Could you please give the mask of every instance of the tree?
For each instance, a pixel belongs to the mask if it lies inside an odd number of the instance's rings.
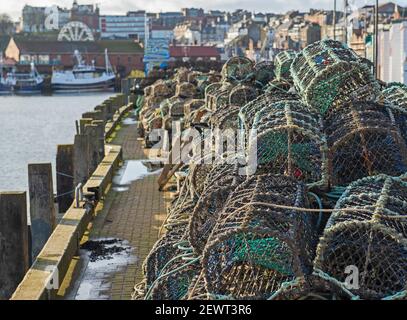
[[[0,35],[7,35],[12,33],[14,25],[9,15],[7,14],[0,14]]]

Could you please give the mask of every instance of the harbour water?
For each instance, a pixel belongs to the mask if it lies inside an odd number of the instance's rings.
[[[113,93],[98,93],[96,94],[68,95],[40,96],[0,96],[0,191],[26,191],[28,187],[27,167],[28,163],[52,163],[55,183],[55,163],[57,144],[72,144],[75,132],[75,120],[81,118],[82,113],[89,111],[109,97]]]

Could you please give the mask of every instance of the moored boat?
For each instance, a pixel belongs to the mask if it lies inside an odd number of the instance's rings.
[[[27,94],[41,93],[44,85],[44,80],[43,76],[39,74],[35,67],[34,63],[31,63],[31,69],[29,73],[17,73],[15,69],[8,73],[7,73],[5,77],[2,74],[0,81],[0,92],[4,94],[6,93]]]
[[[86,64],[77,50],[74,53],[77,63],[73,69],[64,71],[54,70],[52,76],[51,83],[53,91],[58,92],[85,92],[106,91],[114,90],[116,76],[111,67],[108,56],[107,49],[105,52],[105,68],[100,68],[96,67],[94,62],[90,65]]]

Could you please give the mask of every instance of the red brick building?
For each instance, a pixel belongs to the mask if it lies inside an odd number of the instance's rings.
[[[5,51],[5,56],[14,59],[21,68],[33,62],[35,63],[39,72],[50,74],[53,68],[67,69],[74,67],[75,61],[73,54],[76,49],[81,53],[83,59],[88,63],[94,61],[96,66],[101,67],[105,67],[105,49],[108,49],[109,59],[111,64],[116,71],[122,76],[126,76],[133,70],[144,70],[143,59],[144,50],[139,44],[129,40],[111,40],[91,42],[64,42],[44,40],[33,40],[18,37],[11,39]]]
[[[213,46],[170,46],[170,56],[172,60],[195,61],[220,61],[220,54],[217,48]]]

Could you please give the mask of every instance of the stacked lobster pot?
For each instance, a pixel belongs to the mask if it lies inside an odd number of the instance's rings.
[[[237,154],[227,150],[218,160],[213,152],[200,163],[185,165],[179,169],[185,176],[180,190],[171,205],[164,226],[166,232],[154,247],[144,264],[145,280],[139,287],[135,298],[152,299],[407,299],[407,148],[406,143],[407,91],[404,85],[389,84],[382,92],[368,65],[344,44],[325,39],[309,46],[297,54],[291,51],[280,53],[273,63],[268,62],[254,63],[247,58],[233,57],[223,67],[221,77],[180,72],[176,77],[172,98],[161,104],[160,119],[182,119],[186,127],[238,131],[243,141]],[[185,95],[186,89],[196,88],[194,95]],[[176,106],[175,101],[183,101],[182,105]]]
[[[264,88],[275,78],[274,63],[270,61],[263,61],[256,63],[254,66],[255,80],[255,84],[258,89],[262,89]]]
[[[339,106],[354,99],[368,101],[375,100],[379,93],[379,86],[367,64],[350,49],[340,42],[332,40],[323,40],[309,45],[296,56],[291,65],[291,75],[293,79],[295,87],[302,96],[305,103],[313,107],[323,114],[331,107]]]
[[[285,50],[287,51],[283,51],[276,55],[275,60],[275,67],[276,79],[281,82],[285,82],[292,83],[292,79],[290,69],[295,57],[296,57],[296,53],[292,50]]]
[[[331,216],[318,246],[317,253],[314,263],[315,271],[329,279],[334,279],[342,283],[346,283],[346,278],[352,273],[354,281],[348,281],[347,289],[353,294],[353,298],[369,299],[398,298],[406,297],[407,267],[407,183],[398,178],[385,175],[380,175],[361,179],[351,183],[337,203]]]
[[[257,171],[261,172],[279,174],[289,176],[305,182],[310,186],[318,186],[326,189],[328,186],[328,177],[327,170],[328,168],[327,145],[322,128],[322,122],[318,113],[308,109],[304,104],[296,100],[286,100],[284,101],[272,103],[264,107],[256,113],[251,130],[255,130],[255,134],[250,134],[248,141],[248,155],[249,163],[257,163]]]
[[[240,108],[239,117],[240,127],[248,133],[251,128],[252,130],[253,122],[257,112],[270,105],[277,102],[290,101],[295,100],[299,100],[300,98],[298,95],[278,90],[270,90],[259,96],[255,99],[247,103],[247,104]]]
[[[399,84],[392,84],[387,88],[382,91],[381,98],[381,102],[388,104],[388,110],[390,115],[394,120],[396,124],[399,128],[401,134],[406,142],[407,144],[407,86]]]
[[[278,289],[282,283],[310,272],[313,242],[312,226],[306,214],[294,209],[307,207],[305,186],[296,180],[288,177],[271,175],[253,175],[243,182],[230,194],[207,241],[202,258],[202,275],[205,281],[206,290],[212,295],[229,299],[263,299],[268,297]],[[270,203],[287,206],[287,209],[271,207]]]
[[[143,265],[145,280],[139,287],[138,294],[133,298],[142,299],[167,300],[175,300],[183,298],[187,293],[190,283],[200,270],[200,257],[195,254],[193,248],[190,244],[188,237],[188,226],[192,213],[203,190],[202,190],[207,173],[211,170],[212,165],[201,164],[189,168],[188,174],[183,184],[178,197],[175,198],[169,209],[168,216],[164,225],[166,232],[155,245]]]
[[[364,177],[383,173],[395,176],[399,176],[407,171],[407,148],[398,128],[394,123],[386,110],[385,106],[374,102],[367,102],[354,101],[345,104],[337,108],[331,108],[325,115],[325,130],[330,151],[329,164],[331,181],[332,185],[339,186],[346,186],[353,181]]]
[[[144,88],[145,95],[144,104],[141,109],[139,114],[140,120],[144,130],[146,137],[153,129],[160,129],[162,126],[162,120],[160,112],[160,104],[166,99],[174,95],[175,91],[175,87],[172,82],[168,81],[159,80],[154,85]]]

